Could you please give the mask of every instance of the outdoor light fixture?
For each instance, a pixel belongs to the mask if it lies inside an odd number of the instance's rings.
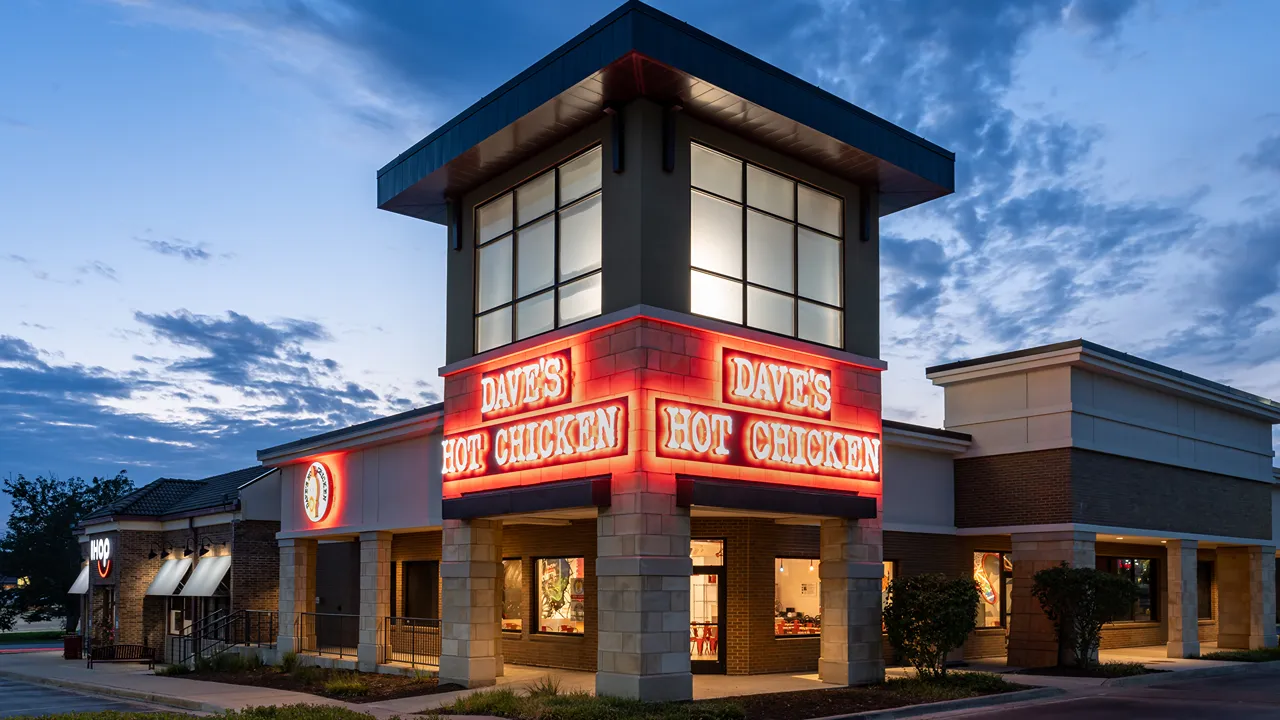
[[[785,568],[783,562],[780,560],[778,569],[780,573],[785,572]]]
[[[195,551],[194,547],[192,547],[192,540],[188,539],[184,544],[183,553],[183,558],[189,558]]]
[[[161,545],[157,542],[150,542],[150,550],[147,557],[150,561],[158,558],[162,559],[166,559],[170,556],[169,548]]]
[[[814,562],[811,558],[811,560],[809,564],[809,570],[811,573],[814,569]]]

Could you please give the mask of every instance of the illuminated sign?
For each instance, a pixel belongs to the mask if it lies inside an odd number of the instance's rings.
[[[329,470],[322,462],[314,462],[308,467],[304,480],[302,495],[304,511],[309,520],[313,522],[321,522],[327,515],[331,506],[332,490],[332,482]]]
[[[94,539],[90,541],[90,562],[96,563],[96,570],[101,578],[105,578],[109,575],[111,568],[111,557],[112,545],[109,538],[104,537],[102,538]]]
[[[733,404],[830,420],[832,405],[832,378],[829,370],[786,363],[739,351],[725,350],[723,356],[723,401]]]
[[[659,399],[656,403],[657,426],[656,451],[659,457],[819,474],[854,479],[878,480],[880,475],[881,441],[873,435],[839,428],[744,412],[675,402]]]
[[[484,373],[481,378],[482,401],[481,412],[482,418],[489,420],[566,403],[571,400],[570,372],[571,351],[565,350],[560,352],[549,354],[530,362],[512,365]]]
[[[559,412],[549,413],[522,420],[449,436],[443,439],[443,478],[449,480],[564,464],[620,455],[627,453],[628,400],[624,397]]]

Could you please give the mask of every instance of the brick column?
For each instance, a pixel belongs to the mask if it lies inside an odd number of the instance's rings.
[[[386,662],[385,637],[381,631],[384,620],[390,613],[390,572],[392,533],[385,532],[361,532],[360,537],[360,574],[359,635],[357,655],[359,669],[364,672],[375,672],[377,665]]]
[[[843,685],[859,685],[881,682],[884,678],[884,664],[881,641],[881,581],[883,574],[881,520],[823,520],[820,532],[820,584],[822,619],[820,643],[819,676],[822,682]]]
[[[1007,660],[1008,666],[1023,667],[1039,667],[1057,665],[1060,658],[1060,651],[1053,626],[1037,600],[1031,594],[1034,574],[1040,570],[1054,567],[1064,562],[1073,567],[1095,567],[1095,533],[1068,531],[1056,532],[1016,534],[1012,535],[1013,586]],[[1071,652],[1064,648],[1061,652],[1062,660],[1071,658]]]
[[[689,654],[690,591],[690,521],[688,509],[676,506],[674,475],[642,472],[613,475],[611,507],[600,510],[597,521],[598,670],[596,676],[596,694],[652,701],[690,700],[693,688]]]
[[[1245,547],[1222,547],[1217,550],[1217,576],[1219,596],[1219,627],[1218,644],[1220,648],[1256,649],[1277,646],[1275,615],[1275,548],[1271,546],[1249,546]]]
[[[471,688],[495,684],[503,662],[501,649],[500,608],[502,528],[501,521],[486,519],[444,521],[442,556],[440,571],[443,589],[441,601],[441,626],[442,640],[439,679],[440,683],[455,683]]]
[[[301,613],[314,612],[316,589],[316,558],[317,540],[308,538],[296,538],[279,540],[280,579],[279,596],[279,634],[277,646],[279,653],[297,652],[315,646],[315,628],[313,624],[297,622]]]
[[[1166,585],[1167,655],[1171,658],[1199,657],[1200,649],[1198,631],[1197,542],[1188,540],[1170,540],[1167,544],[1166,569],[1167,581]]]

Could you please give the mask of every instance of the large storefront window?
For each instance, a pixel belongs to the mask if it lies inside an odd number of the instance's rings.
[[[722,655],[720,643],[721,619],[721,602],[724,556],[724,540],[691,540],[691,557],[694,569],[690,577],[690,646],[691,660],[698,662],[717,662]]]
[[[538,631],[543,633],[584,634],[585,573],[583,557],[571,558],[545,558],[536,560],[537,583]]]
[[[1197,566],[1197,587],[1198,619],[1213,619],[1212,602],[1212,596],[1214,565],[1213,561],[1198,561]]]
[[[842,235],[842,203],[839,198],[695,143],[691,148],[691,309],[693,313],[836,347],[842,346]]]
[[[601,314],[601,150],[597,146],[522,184],[476,209],[476,352],[481,352]]]
[[[523,590],[523,568],[521,559],[508,559],[503,561],[503,573],[502,630],[518,632],[523,628],[524,595]]]
[[[808,636],[821,634],[821,599],[819,579],[820,561],[815,559],[777,558],[775,564],[775,636]]]
[[[1139,597],[1127,612],[1115,619],[1119,621],[1151,622],[1159,619],[1155,608],[1156,598],[1156,564],[1154,560],[1141,558],[1125,558],[1099,557],[1096,564],[1100,569],[1129,578],[1137,584],[1139,589]]]
[[[895,578],[895,569],[896,561],[883,561],[883,570],[881,594],[881,609],[883,610],[888,602],[889,587]]]
[[[973,577],[979,591],[980,597],[977,619],[977,627],[984,628],[1007,627],[1010,610],[1010,599],[1012,591],[1012,562],[1008,553],[979,551],[973,554]]]

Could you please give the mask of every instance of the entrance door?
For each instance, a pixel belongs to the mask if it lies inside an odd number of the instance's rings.
[[[695,673],[725,673],[725,631],[724,610],[726,606],[726,596],[725,569],[723,563],[724,540],[693,540],[691,544],[691,555],[694,565],[690,580],[690,639],[691,671]]]
[[[403,563],[404,583],[404,617],[430,619],[439,618],[439,563],[435,561],[412,561]]]

